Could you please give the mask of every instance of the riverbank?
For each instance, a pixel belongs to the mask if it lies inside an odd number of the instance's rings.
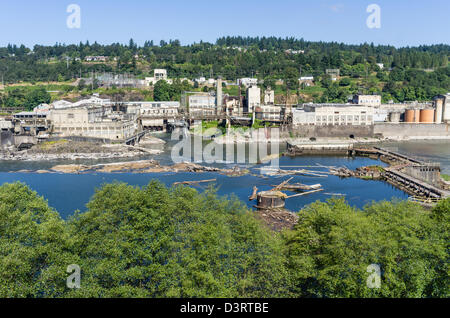
[[[146,155],[156,155],[162,153],[163,149],[153,149],[148,145],[159,145],[162,143],[152,139],[141,145],[140,147],[121,144],[106,144],[91,142],[84,142],[62,139],[57,141],[48,141],[33,146],[29,149],[23,150],[18,150],[12,147],[0,152],[0,161],[37,161],[74,160],[91,160],[112,159],[135,158]]]

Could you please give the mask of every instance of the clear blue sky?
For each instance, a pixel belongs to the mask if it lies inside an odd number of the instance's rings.
[[[308,0],[120,0],[0,0],[0,46],[10,43],[23,44],[30,47],[35,44],[76,43],[87,40],[104,44],[115,42],[127,43],[131,37],[141,45],[146,40],[153,40],[158,44],[160,40],[178,39],[184,44],[202,41],[214,41],[221,36],[231,35],[254,36],[292,36],[314,41],[334,41],[357,44],[365,42],[379,44],[389,44],[397,46],[413,46],[423,44],[450,43],[450,0]],[[366,20],[369,15],[366,11],[367,5],[377,3],[381,8],[381,29],[369,29],[366,25]],[[72,3],[81,6],[81,29],[69,29],[65,24],[69,15],[66,11],[67,6]]]

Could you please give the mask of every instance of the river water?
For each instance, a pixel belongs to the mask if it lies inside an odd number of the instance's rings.
[[[169,186],[175,182],[217,178],[216,184],[219,195],[224,196],[234,195],[240,199],[252,208],[255,202],[249,202],[248,198],[251,194],[253,186],[257,186],[260,191],[269,189],[290,177],[274,177],[264,178],[259,175],[258,165],[248,166],[253,174],[240,177],[230,177],[215,173],[148,173],[144,174],[132,173],[125,173],[109,174],[103,173],[81,174],[50,174],[24,173],[19,170],[31,170],[48,169],[57,164],[68,164],[68,161],[60,162],[0,162],[0,184],[19,181],[26,184],[48,200],[50,206],[54,208],[65,218],[71,215],[77,210],[84,211],[86,203],[90,200],[94,193],[102,184],[117,181],[139,186],[147,185],[152,179],[157,179]],[[408,195],[384,182],[378,181],[369,181],[352,178],[342,179],[334,176],[320,177],[294,176],[293,182],[299,182],[310,185],[321,183],[325,191],[304,196],[292,198],[286,201],[286,208],[292,211],[299,211],[306,205],[318,200],[325,200],[333,196],[344,196],[351,205],[360,208],[373,201],[388,200],[393,198],[406,199]],[[324,170],[321,166],[345,166],[351,169],[359,167],[378,164],[385,166],[381,162],[367,158],[352,158],[332,156],[309,156],[296,158],[284,157],[280,158],[280,168],[288,170],[303,166],[316,166],[308,169],[317,171]],[[428,160],[442,162],[444,172],[449,170],[450,166],[449,143],[434,142],[415,142],[382,144],[383,147],[412,154]],[[156,156],[143,157],[136,160],[155,159],[166,165],[171,164],[170,151],[174,143],[170,142],[165,147],[164,153]],[[117,160],[86,161],[76,163],[89,164],[117,161]],[[203,191],[206,185],[196,187],[199,191]],[[224,167],[223,163],[216,166]],[[289,196],[294,193],[286,192]]]

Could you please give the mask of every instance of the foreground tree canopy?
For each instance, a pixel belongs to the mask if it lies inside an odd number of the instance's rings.
[[[383,202],[370,205],[363,210],[356,210],[340,199],[333,199],[326,203],[317,202],[300,211],[300,220],[293,230],[277,233],[272,232],[264,225],[237,199],[218,198],[212,188],[200,195],[196,190],[181,186],[169,189],[157,181],[152,181],[147,187],[139,188],[119,183],[106,185],[97,191],[84,213],[77,213],[67,221],[62,220],[46,201],[21,183],[0,186],[0,297],[449,297],[448,243],[450,200],[444,201],[432,211],[426,211],[419,206],[408,202]],[[81,289],[66,288],[67,265],[76,264],[81,267]],[[369,288],[367,267],[372,264],[379,264],[381,271],[380,288]]]

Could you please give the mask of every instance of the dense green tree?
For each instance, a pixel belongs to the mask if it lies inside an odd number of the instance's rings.
[[[266,37],[227,37],[218,39],[215,44],[203,42],[182,46],[178,40],[162,41],[158,47],[151,41],[146,41],[143,47],[139,47],[133,40],[126,44],[115,43],[108,45],[85,43],[66,45],[58,43],[53,46],[35,45],[32,51],[24,46],[9,45],[0,49],[0,71],[6,83],[73,80],[80,76],[85,77],[95,72],[131,73],[140,77],[148,75],[149,70],[156,68],[167,68],[170,78],[194,78],[208,74],[220,74],[230,80],[253,75],[261,79],[271,78],[287,80],[289,88],[296,90],[298,86],[293,79],[300,68],[303,74],[313,75],[317,78],[323,75],[328,68],[339,68],[342,76],[350,76],[359,80],[369,78],[373,73],[377,73],[377,80],[399,82],[409,91],[384,92],[385,96],[392,96],[394,100],[401,102],[410,97],[419,100],[429,100],[436,94],[450,90],[450,77],[448,63],[450,46],[441,44],[437,45],[402,48],[382,45],[376,46],[371,44],[351,45],[340,43],[310,42],[303,39]],[[107,63],[88,63],[83,60],[89,55],[103,55],[110,58]],[[375,94],[384,84],[378,83],[378,87],[367,88],[362,92]],[[380,75],[379,62],[384,64],[386,70]],[[67,56],[73,60],[67,66]]]
[[[254,219],[244,206],[235,200],[229,201],[219,200],[211,190],[200,196],[194,189],[183,187],[169,189],[155,181],[142,189],[120,184],[107,185],[97,193],[88,205],[88,211],[75,217],[70,224],[76,243],[76,252],[83,260],[82,267],[89,287],[80,290],[76,295],[102,297],[144,296],[149,297],[260,297],[281,295],[285,282],[280,242]]]
[[[164,80],[159,80],[154,86],[154,100],[157,101],[167,101],[171,100],[171,85]]]
[[[361,210],[350,207],[342,198],[313,203],[299,212],[299,222],[293,229],[277,234],[269,230],[237,199],[218,198],[212,187],[200,195],[195,189],[179,186],[168,189],[158,181],[152,181],[149,185],[139,188],[120,183],[105,185],[98,190],[83,213],[78,212],[67,221],[63,221],[47,202],[21,183],[0,185],[0,297],[450,297],[448,255],[450,199],[440,202],[431,212],[411,202],[383,202],[371,204]],[[67,266],[75,263],[81,267],[81,289],[66,288]],[[377,263],[381,269],[381,288],[370,288],[366,285],[369,274],[366,267]]]
[[[45,200],[24,185],[18,183],[0,186],[0,297],[18,297],[22,298],[33,297],[63,297],[67,291],[66,284],[66,270],[68,265],[79,262],[79,259],[70,252],[71,246],[71,240],[63,220],[59,217],[58,213],[50,208]]]
[[[448,239],[448,231],[444,231],[442,224],[434,219],[418,205],[406,202],[382,202],[366,207],[363,211],[352,208],[341,199],[333,199],[326,203],[314,203],[301,212],[299,222],[293,231],[285,233],[285,238],[293,294],[309,297],[449,297],[448,257],[447,245]],[[381,268],[381,287],[372,289],[367,286],[367,267],[372,264],[378,264]],[[444,211],[436,214],[449,214],[448,204],[440,206]]]
[[[39,87],[32,89],[30,93],[26,96],[27,102],[27,108],[31,110],[32,109],[37,106],[43,103],[47,103],[46,104],[50,103],[51,99],[51,97],[44,87]]]

